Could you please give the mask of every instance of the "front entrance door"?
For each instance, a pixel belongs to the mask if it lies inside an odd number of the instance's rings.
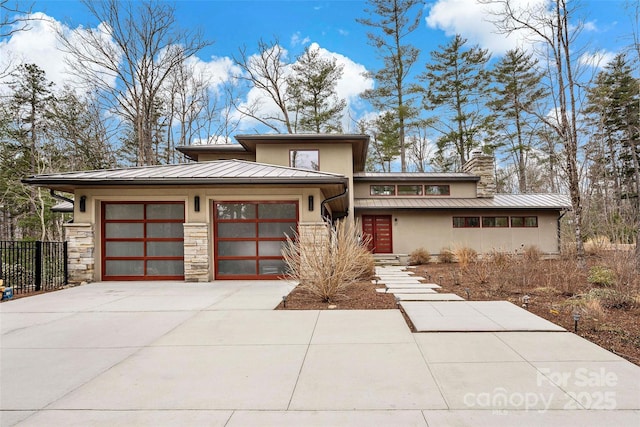
[[[371,240],[368,249],[374,253],[392,253],[392,231],[391,224],[392,222],[391,215],[363,215],[362,219],[363,227],[363,233],[370,236]]]

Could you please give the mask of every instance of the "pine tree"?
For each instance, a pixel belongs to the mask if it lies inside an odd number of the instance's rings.
[[[592,166],[590,170],[591,186],[598,191],[597,195],[602,199],[599,203],[602,209],[592,214],[603,214],[602,222],[611,226],[607,229],[612,240],[627,242],[631,240],[634,231],[628,226],[637,221],[640,210],[638,199],[640,188],[640,175],[638,164],[639,150],[638,135],[640,123],[639,110],[640,97],[639,82],[634,78],[625,54],[618,54],[597,76],[595,85],[589,88],[585,111],[588,115],[589,122],[594,130],[588,145]]]
[[[297,116],[296,125],[296,131],[308,131],[319,133],[341,132],[341,125],[342,113],[346,105],[346,100],[338,98],[336,91],[337,84],[342,75],[343,66],[337,64],[337,59],[322,58],[319,47],[314,46],[306,48],[291,67],[292,73],[287,80],[288,85],[287,92],[294,107],[294,116]]]
[[[422,13],[422,2],[417,0],[368,0],[371,9],[365,11],[372,17],[364,19],[357,19],[357,22],[375,29],[376,33],[368,33],[369,42],[378,52],[383,62],[383,67],[369,74],[375,81],[377,86],[373,89],[365,91],[362,96],[371,102],[374,107],[380,111],[394,111],[398,122],[398,143],[400,154],[401,168],[403,172],[407,169],[405,138],[408,122],[417,115],[413,99],[410,95],[410,89],[409,78],[411,69],[418,59],[420,50],[405,42],[406,37],[416,30],[420,24]]]
[[[446,45],[440,46],[438,50],[431,52],[431,62],[426,65],[426,71],[417,78],[426,85],[420,89],[424,95],[425,108],[440,113],[440,117],[435,127],[442,135],[437,141],[438,149],[437,157],[446,158],[447,149],[453,148],[457,156],[457,162],[459,166],[465,163],[473,149],[479,147],[484,133],[490,130],[490,118],[482,112],[483,101],[489,82],[489,75],[485,67],[490,58],[488,51],[476,46],[466,49],[467,40],[457,35]]]
[[[491,99],[487,104],[492,110],[495,115],[497,149],[506,153],[512,158],[517,174],[519,192],[524,193],[530,190],[527,184],[527,162],[529,154],[537,143],[537,121],[535,115],[539,103],[546,98],[547,94],[541,83],[543,76],[537,69],[537,61],[521,50],[517,49],[508,51],[491,72],[494,84],[491,92]]]

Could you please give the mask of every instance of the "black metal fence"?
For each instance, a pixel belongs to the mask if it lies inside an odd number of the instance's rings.
[[[67,242],[15,241],[0,241],[0,279],[4,279],[4,286],[12,287],[14,294],[29,293],[27,292],[54,290],[67,283]]]

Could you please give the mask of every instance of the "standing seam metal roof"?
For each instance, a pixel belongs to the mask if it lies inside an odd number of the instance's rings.
[[[220,160],[216,161],[170,165],[149,166],[117,169],[71,172],[37,175],[23,179],[23,182],[31,184],[63,183],[68,184],[83,184],[98,183],[113,184],[122,182],[163,184],[172,181],[183,181],[187,183],[194,181],[225,181],[230,183],[259,179],[263,182],[281,181],[286,182],[325,182],[330,183],[347,182],[344,175],[278,166],[240,160]]]
[[[564,210],[572,208],[568,195],[556,194],[497,194],[492,198],[477,198],[419,197],[407,198],[385,197],[355,199],[355,208],[364,209],[457,209],[463,208],[472,209],[552,209]]]

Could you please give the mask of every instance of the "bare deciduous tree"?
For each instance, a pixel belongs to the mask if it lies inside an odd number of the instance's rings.
[[[69,35],[60,30],[58,34],[64,50],[71,55],[68,64],[71,72],[80,78],[88,87],[97,89],[105,106],[113,113],[121,117],[132,129],[137,148],[137,165],[157,163],[153,148],[154,132],[157,128],[158,108],[162,102],[159,95],[169,76],[189,58],[209,44],[198,31],[177,30],[173,7],[166,3],[153,0],[145,0],[140,2],[111,0],[81,0],[91,15],[102,23],[98,28],[87,28]]]
[[[263,104],[263,100],[259,98],[247,100],[243,105],[236,101],[234,107],[243,115],[256,120],[262,124],[279,133],[283,132],[283,126],[286,133],[294,133],[294,127],[289,115],[290,95],[286,92],[288,68],[287,53],[277,40],[267,42],[260,40],[257,47],[258,51],[253,55],[248,54],[246,46],[240,49],[238,55],[233,58],[236,64],[242,70],[242,74],[237,78],[244,81],[264,94],[268,100],[274,103],[277,111],[273,112]]]
[[[574,46],[575,39],[581,28],[578,21],[574,19],[575,7],[568,4],[568,0],[555,0],[534,6],[521,7],[513,0],[482,0],[483,2],[495,5],[500,9],[494,16],[494,21],[501,32],[508,33],[522,31],[543,49],[548,61],[547,76],[551,87],[550,92],[555,105],[551,115],[539,116],[543,121],[555,131],[559,138],[563,148],[565,172],[573,210],[577,257],[580,265],[585,265],[582,223],[583,209],[580,188],[580,175],[578,157],[578,133],[577,114],[579,109],[578,96],[580,89],[575,70],[576,62],[574,58],[578,50]]]

